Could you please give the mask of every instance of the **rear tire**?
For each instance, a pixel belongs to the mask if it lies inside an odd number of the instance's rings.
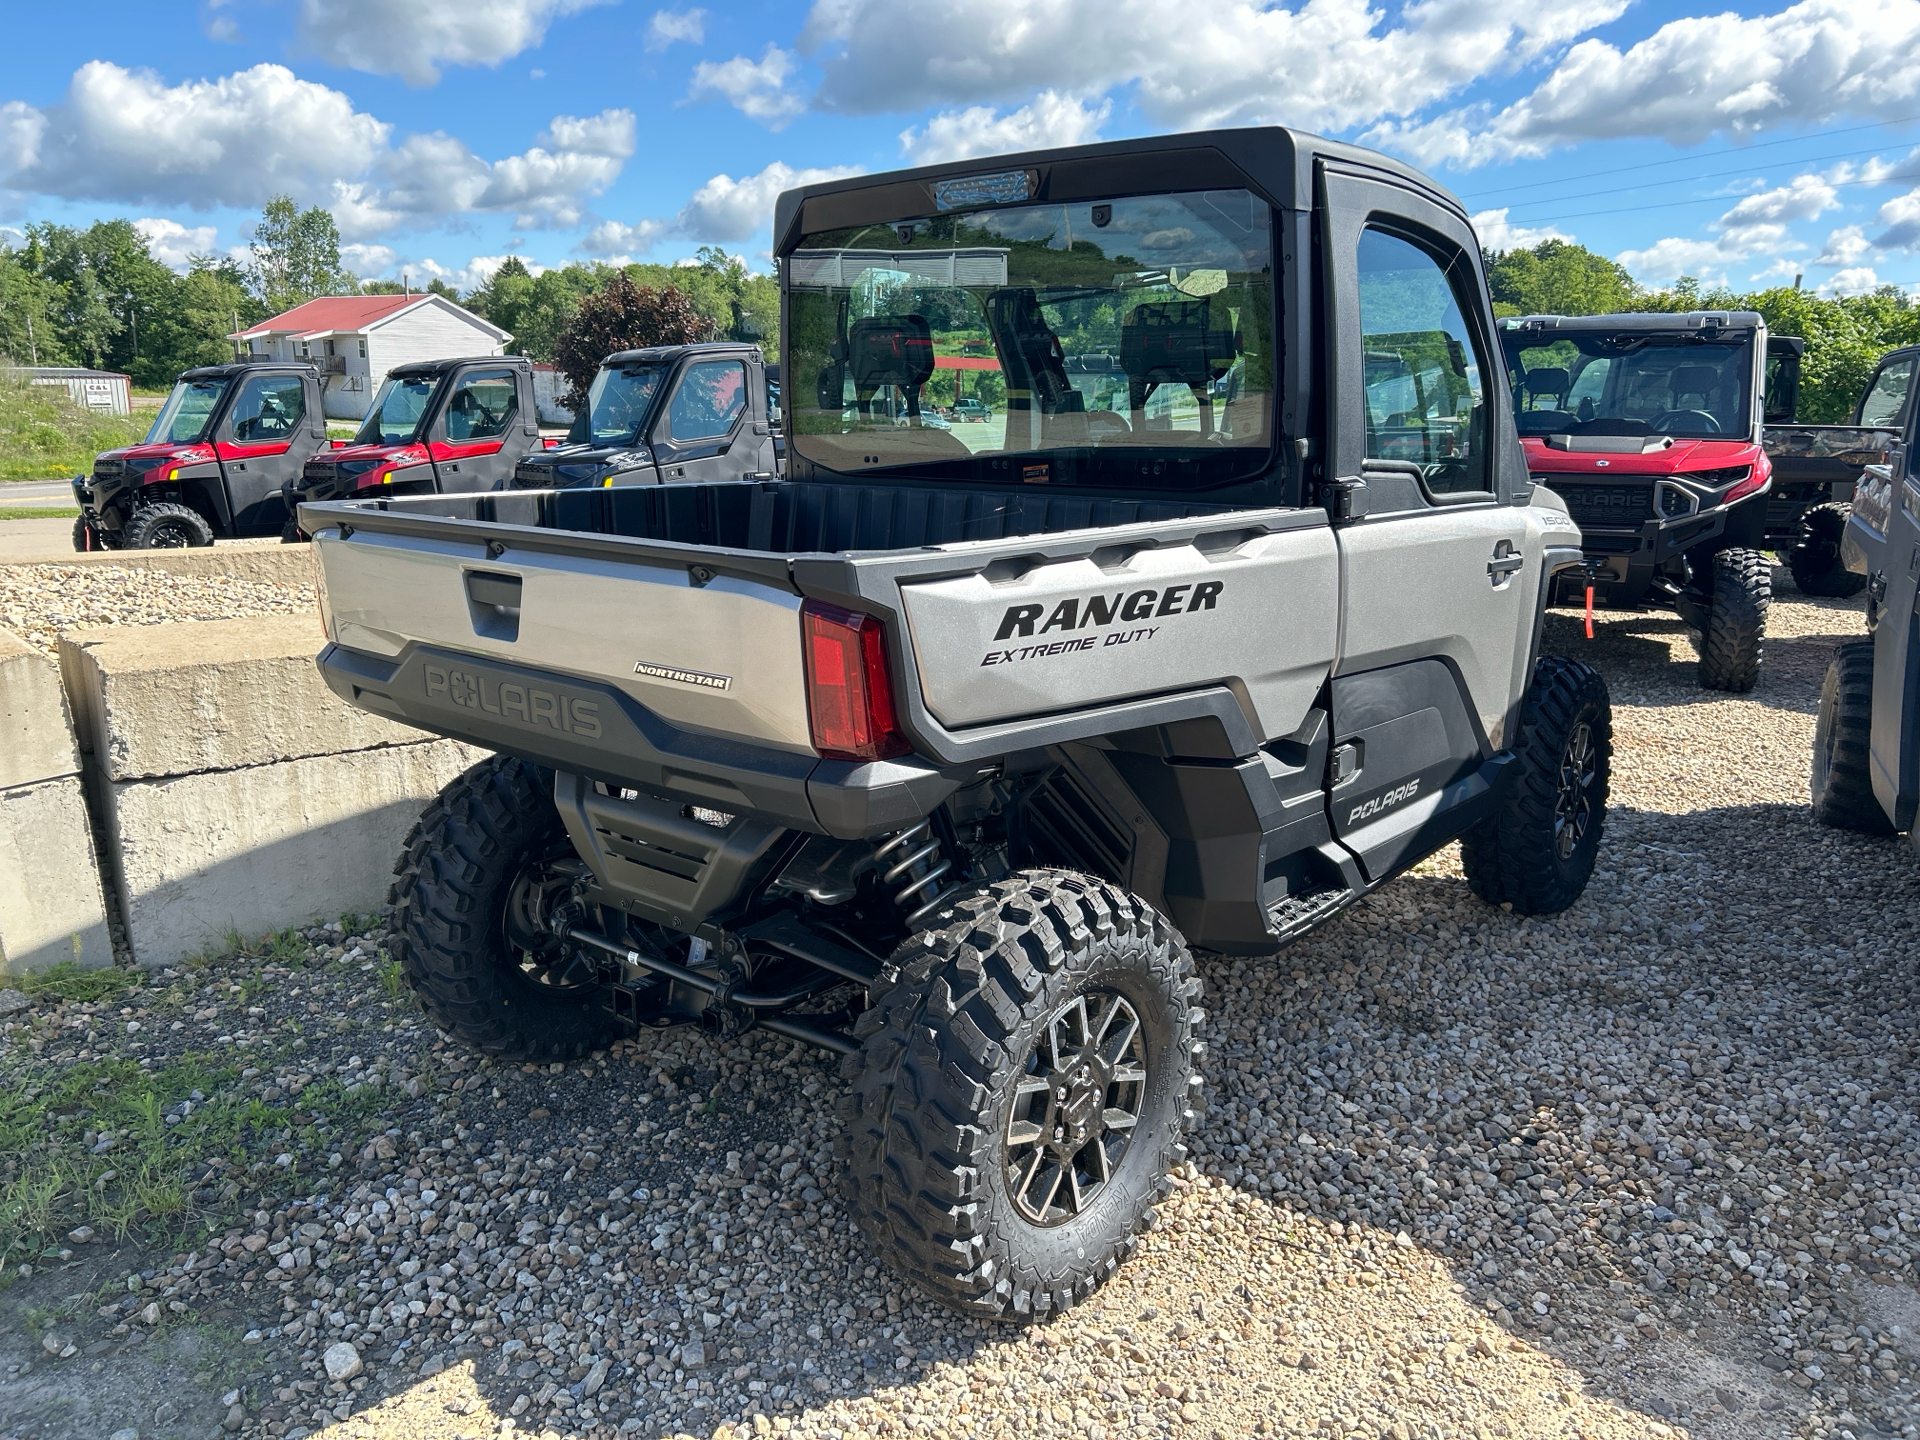
[[[1841,542],[1851,511],[1850,505],[1843,502],[1831,502],[1813,508],[1804,516],[1799,540],[1784,556],[1797,587],[1807,596],[1846,598],[1860,593],[1867,585],[1867,577],[1847,570],[1841,560]]]
[[[432,801],[407,837],[391,891],[393,950],[424,1011],[442,1028],[469,1047],[503,1060],[563,1062],[606,1047],[626,1032],[604,1005],[605,989],[584,970],[574,984],[567,981],[568,956],[556,939],[538,930],[544,887],[566,884],[579,865],[542,773],[522,760],[495,756],[460,775]]]
[[[123,548],[136,550],[182,548],[204,548],[213,544],[213,533],[205,518],[188,506],[170,502],[155,502],[138,507],[132,512],[122,532]]]
[[[1821,687],[1812,749],[1811,790],[1813,817],[1823,825],[1881,837],[1895,833],[1871,786],[1870,741],[1873,678],[1873,640],[1848,641],[1836,647]]]
[[[284,544],[290,544],[307,543],[308,537],[300,529],[296,521],[288,520],[283,528],[280,541]]]
[[[1611,739],[1610,700],[1604,678],[1584,663],[1551,654],[1539,659],[1525,704],[1511,771],[1494,814],[1463,836],[1461,856],[1468,886],[1480,899],[1525,915],[1554,914],[1572,905],[1584,891],[1593,870],[1603,830],[1610,775]]]
[[[1695,641],[1699,654],[1699,682],[1702,688],[1746,694],[1756,685],[1761,663],[1766,617],[1772,599],[1771,567],[1763,551],[1736,548],[1716,552],[1712,560],[1712,592],[1707,627]]]
[[[841,1063],[852,1087],[841,1103],[850,1138],[845,1193],[855,1220],[890,1266],[948,1306],[979,1319],[1022,1321],[1044,1318],[1087,1299],[1134,1251],[1200,1109],[1198,982],[1187,946],[1167,921],[1142,901],[1092,876],[1030,869],[945,903],[932,930],[910,938],[874,988],[873,1003],[853,1028],[863,1047]]]

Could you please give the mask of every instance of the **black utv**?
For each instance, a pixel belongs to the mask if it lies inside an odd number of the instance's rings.
[[[285,486],[288,519],[282,538],[291,542],[305,539],[293,517],[300,502],[410,494],[463,493],[505,488],[521,458],[541,447],[530,360],[519,356],[486,356],[429,360],[402,365],[390,370],[359,431],[346,446],[316,452]]]
[[[91,475],[72,481],[80,512],[73,534],[75,550],[170,548],[211,545],[214,539],[278,535],[290,518],[282,486],[300,473],[308,457],[327,446],[320,376],[312,364],[254,360],[190,370],[180,376],[142,443],[98,454]]]
[[[1773,464],[1774,484],[1768,496],[1765,540],[1783,558],[1803,595],[1843,597],[1856,595],[1867,585],[1867,576],[1848,571],[1840,553],[1854,491],[1867,465],[1885,463],[1913,413],[1913,381],[1920,345],[1895,350],[1883,356],[1846,425],[1794,424],[1804,340],[1792,337],[1770,337],[1766,421],[1763,445]]]
[[[775,416],[770,410],[767,368],[760,347],[733,342],[623,350],[604,359],[563,446],[525,456],[513,472],[513,489],[593,488],[721,480],[774,479],[778,471]]]

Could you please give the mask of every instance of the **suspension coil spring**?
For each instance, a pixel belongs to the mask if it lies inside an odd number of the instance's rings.
[[[940,882],[953,869],[932,832],[930,820],[925,819],[886,838],[875,848],[874,861],[880,867],[883,886],[888,889],[895,904],[901,909],[908,927],[914,928],[937,907],[949,888]]]

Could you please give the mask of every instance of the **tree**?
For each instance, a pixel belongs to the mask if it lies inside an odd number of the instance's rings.
[[[1542,314],[1583,315],[1614,313],[1642,307],[1636,303],[1645,293],[1622,266],[1582,246],[1553,238],[1533,247],[1485,255],[1490,289],[1498,315]]]
[[[359,281],[340,264],[338,229],[329,211],[317,205],[301,212],[290,197],[278,194],[268,201],[260,221],[253,227],[250,249],[254,259],[248,275],[253,289],[273,312],[283,311],[320,295],[356,292]]]
[[[656,264],[631,264],[625,271],[637,284],[656,287],[668,284],[685,292],[714,328],[714,334],[761,344],[769,359],[778,359],[779,325],[779,300],[777,284],[771,275],[755,275],[748,271],[742,261],[713,245],[698,249],[694,262],[668,266]]]
[[[246,289],[246,274],[234,260],[198,254],[189,258],[189,274],[174,279],[170,306],[151,323],[151,343],[143,330],[141,363],[145,370],[136,373],[136,379],[155,386],[168,384],[183,370],[232,360],[235,346],[229,337],[237,325],[243,328],[266,317],[266,307]]]
[[[24,252],[0,246],[0,360],[21,365],[57,363],[65,357],[54,315],[57,287],[25,263]]]
[[[542,363],[553,363],[560,334],[573,317],[583,297],[596,291],[613,272],[606,267],[574,264],[533,275],[517,257],[510,257],[484,285],[467,295],[466,306],[514,336],[507,350]]]
[[[73,227],[44,223],[27,226],[28,243],[21,253],[22,263],[34,274],[48,283],[53,335],[38,339],[42,364],[78,364],[97,367],[106,362],[111,344],[123,327],[104,282],[83,242],[83,233]]]
[[[713,323],[700,313],[686,293],[671,286],[655,289],[639,286],[625,273],[616,273],[602,288],[583,298],[555,344],[554,362],[569,381],[570,391],[561,403],[572,409],[580,409],[603,358],[625,349],[690,343],[712,337]]]

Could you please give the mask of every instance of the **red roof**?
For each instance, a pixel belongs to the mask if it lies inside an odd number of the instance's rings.
[[[332,296],[315,298],[239,333],[239,338],[276,333],[307,334],[356,331],[428,297],[421,291],[405,295]]]

